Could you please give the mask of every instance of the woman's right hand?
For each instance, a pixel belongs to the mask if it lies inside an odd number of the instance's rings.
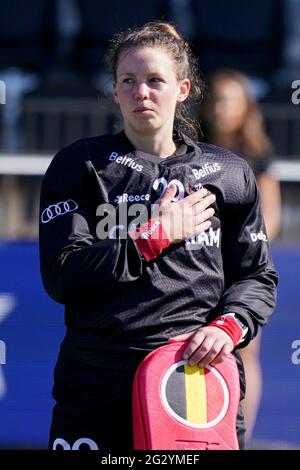
[[[210,219],[214,214],[214,209],[210,206],[215,202],[216,198],[214,194],[208,194],[207,189],[203,188],[191,194],[180,200],[173,202],[172,201],[176,194],[176,185],[170,185],[161,199],[158,205],[158,216],[166,233],[170,239],[170,244],[174,244],[190,238],[204,231],[208,230],[211,225]]]

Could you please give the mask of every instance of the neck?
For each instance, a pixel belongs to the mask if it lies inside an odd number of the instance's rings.
[[[176,146],[173,140],[172,131],[161,134],[144,134],[138,133],[131,129],[125,126],[125,133],[127,137],[137,150],[164,158],[168,157],[174,153],[176,149]]]

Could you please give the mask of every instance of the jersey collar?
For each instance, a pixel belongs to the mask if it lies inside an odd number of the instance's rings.
[[[197,147],[199,152],[199,148],[196,142],[192,140],[192,139],[181,132],[176,130],[174,130],[173,135],[173,137],[175,144],[185,143],[187,146],[187,152],[194,151]],[[125,147],[128,152],[132,152],[136,150],[132,143],[130,141],[127,137],[124,130],[120,131],[116,136],[120,142]]]

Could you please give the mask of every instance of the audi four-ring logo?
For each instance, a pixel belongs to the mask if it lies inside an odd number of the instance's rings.
[[[74,200],[70,199],[66,201],[59,202],[56,204],[51,205],[45,209],[42,213],[41,218],[42,223],[47,223],[57,217],[76,210],[78,207],[77,203]]]

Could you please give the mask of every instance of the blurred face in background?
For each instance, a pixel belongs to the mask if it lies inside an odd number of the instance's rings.
[[[178,102],[185,100],[189,93],[190,83],[188,79],[181,80],[177,80],[175,66],[167,49],[160,47],[135,47],[123,52],[120,57],[117,66],[116,81],[114,85],[114,95],[115,101],[119,104],[124,120],[124,124],[125,130],[129,129],[140,134],[154,134],[163,129],[168,133],[172,132],[176,106]]]
[[[245,118],[248,108],[248,100],[242,85],[236,81],[229,79],[221,79],[213,83],[212,90],[213,103],[212,110],[213,125],[214,125],[216,131],[220,133],[232,133],[238,131],[241,127]]]

